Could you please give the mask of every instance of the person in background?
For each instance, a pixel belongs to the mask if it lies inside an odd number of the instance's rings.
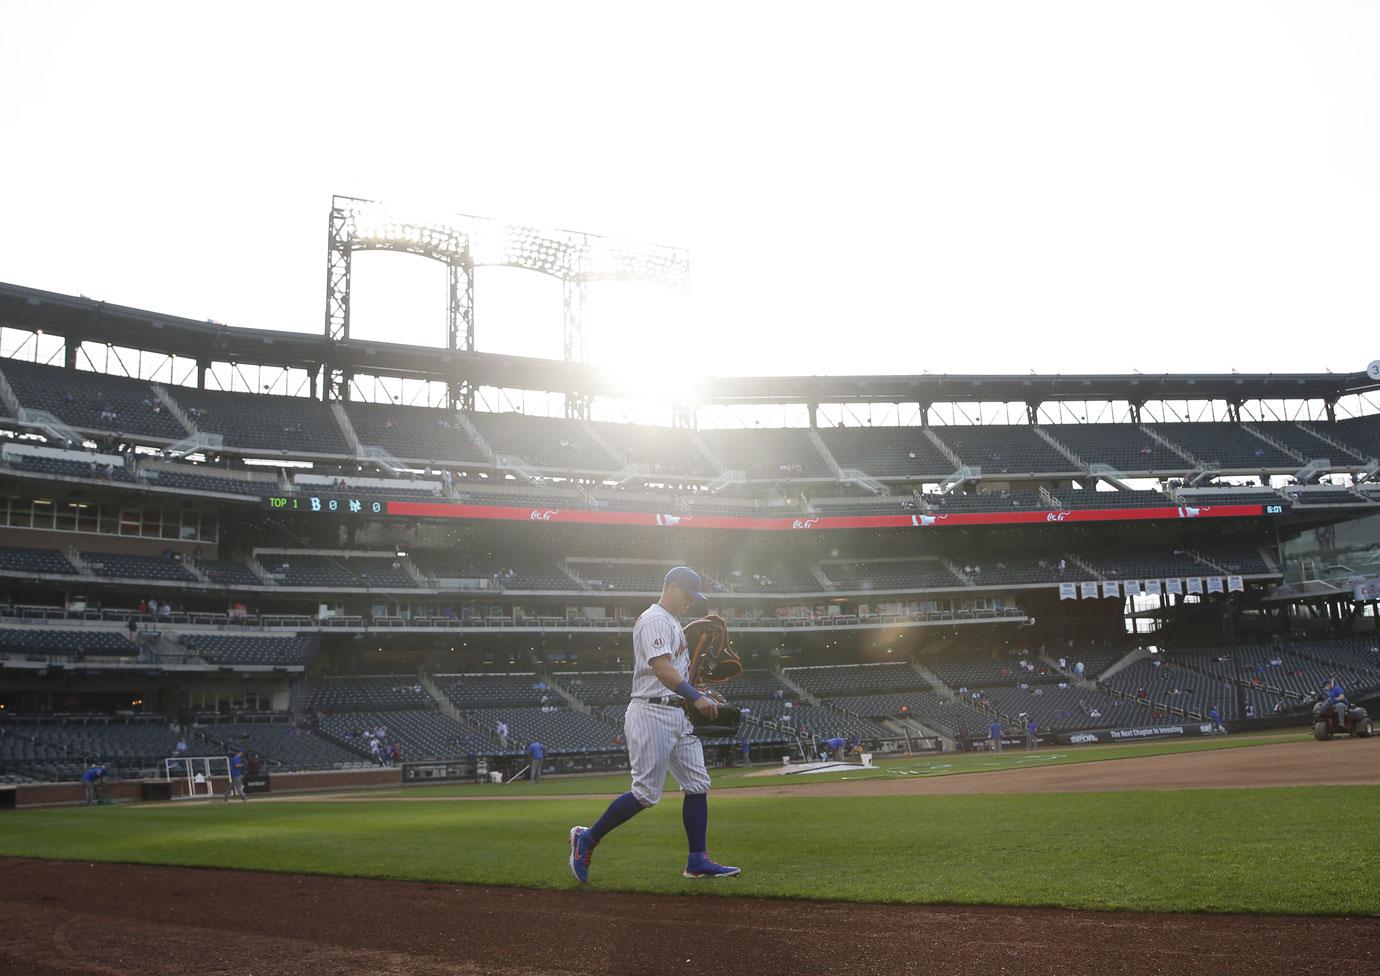
[[[103,780],[107,772],[107,767],[93,762],[83,773],[81,777],[84,793],[84,805],[92,805],[97,802],[98,782]]]
[[[396,767],[401,764],[402,748],[400,742],[396,740],[391,744],[390,755],[392,765]]]
[[[1213,705],[1208,709],[1207,716],[1211,724],[1211,731],[1215,734],[1226,734],[1226,730],[1221,721],[1220,713],[1216,705]]]
[[[1000,721],[993,721],[989,728],[990,747],[993,752],[1002,752],[1002,727]]]
[[[1027,751],[1032,751],[1036,749],[1038,744],[1038,729],[1037,722],[1032,718],[1028,718],[1026,725],[1026,745]]]
[[[224,802],[228,802],[232,796],[238,796],[243,802],[247,802],[247,796],[244,789],[244,779],[246,764],[245,752],[238,749],[230,759],[230,781],[228,789],[222,798]]]
[[[532,784],[540,783],[542,765],[545,755],[544,746],[538,741],[533,740],[528,746],[526,751],[530,761],[530,770],[529,779]]]

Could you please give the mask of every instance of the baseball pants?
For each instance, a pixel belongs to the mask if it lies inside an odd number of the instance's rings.
[[[643,701],[632,701],[625,714],[625,738],[628,744],[632,781],[632,793],[644,807],[656,804],[660,799],[668,770],[685,793],[707,793],[712,785],[705,765],[702,743],[693,733],[693,728],[680,706],[665,706]]]
[[[232,777],[229,787],[223,799],[227,801],[233,796],[237,796],[243,801],[247,800],[242,777]]]

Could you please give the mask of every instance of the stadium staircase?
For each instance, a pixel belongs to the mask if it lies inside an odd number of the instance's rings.
[[[639,466],[632,465],[629,459],[613,444],[605,438],[591,421],[586,420],[579,422],[579,429],[594,443],[615,459],[622,470],[636,470]]]
[[[456,421],[464,430],[480,453],[491,463],[496,463],[496,454],[467,414],[462,411],[456,411],[454,415]]]
[[[774,672],[779,680],[789,688],[795,695],[798,701],[814,705],[819,705],[818,700],[801,686],[788,677],[784,672],[778,669]]]
[[[912,666],[921,677],[938,691],[951,699],[957,699],[956,692],[951,688],[933,671],[918,661],[913,661]]]
[[[18,418],[21,407],[20,403],[13,389],[4,375],[3,370],[0,370],[0,400],[6,408],[9,415]]]
[[[1239,426],[1257,438],[1302,463],[1312,460],[1290,446],[1279,440],[1270,436],[1249,422],[1242,422]]]
[[[1139,429],[1150,438],[1186,461],[1191,465],[1197,467],[1203,467],[1203,464],[1185,449],[1164,437],[1145,424],[1139,424]]]
[[[1063,555],[1068,561],[1090,575],[1091,578],[1101,582],[1105,577],[1091,566],[1080,559],[1073,553],[1068,553]]]
[[[171,416],[181,425],[188,435],[195,435],[199,432],[197,426],[175,400],[163,385],[156,383],[150,383],[149,386]]]
[[[96,575],[90,566],[82,560],[79,549],[75,546],[69,546],[65,553],[66,557],[81,576],[92,577]]]
[[[436,704],[437,709],[440,713],[467,727],[474,727],[474,723],[464,715],[457,706],[453,704],[431,675],[424,670],[418,670],[418,682]]]
[[[837,461],[829,450],[816,429],[812,427],[807,430],[807,437],[835,479],[841,482],[845,480],[844,474]]]
[[[812,561],[808,564],[812,574],[820,586],[822,592],[827,592],[835,589],[833,582],[829,579],[817,561]]]
[[[1085,677],[1080,679],[1074,674],[1072,668],[1060,668],[1056,659],[1047,653],[1040,653],[1037,658],[1057,673],[1066,678],[1071,685],[1091,690],[1097,690],[1097,682]]]
[[[940,556],[938,561],[943,565],[958,579],[966,586],[971,586],[975,585],[974,581],[970,576],[963,573],[961,569],[957,565],[947,558]]]
[[[24,407],[20,407],[16,414],[17,419],[25,425],[39,429],[59,445],[74,449],[81,449],[85,439],[80,433],[46,410]]]
[[[410,557],[401,557],[399,561],[402,568],[422,589],[435,590],[437,586],[435,579],[422,571],[413,561]]]
[[[695,448],[703,457],[709,461],[715,473],[720,474],[725,471],[725,466],[721,460],[710,448],[698,431],[687,428],[684,432]]]
[[[258,577],[264,586],[270,586],[274,584],[274,580],[256,556],[251,555],[244,558],[243,562],[254,575]]]
[[[1146,648],[1136,648],[1104,670],[1098,676],[1098,681],[1104,681],[1137,661],[1150,657],[1150,651]]]
[[[361,447],[361,442],[341,402],[337,400],[330,403],[331,412],[348,447],[352,453],[357,454]]]
[[[1040,425],[1034,425],[1031,429],[1052,448],[1066,458],[1076,467],[1082,469],[1087,469],[1089,464],[1059,441]]]
[[[1316,427],[1303,423],[1296,423],[1295,425],[1312,436],[1330,445],[1351,458],[1364,463],[1376,460],[1368,457]]]
[[[922,432],[941,453],[954,465],[955,469],[965,469],[965,463],[949,446],[942,441],[932,428],[927,426],[920,428]]]
[[[594,714],[593,709],[575,696],[558,683],[549,675],[543,674],[539,677],[546,683],[549,689],[557,694],[566,702],[566,706],[571,710],[588,715]]]
[[[556,560],[556,565],[562,573],[578,585],[581,590],[591,590],[592,588],[589,582],[573,570],[564,559]]]

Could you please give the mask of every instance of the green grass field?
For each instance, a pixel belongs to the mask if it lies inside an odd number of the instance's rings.
[[[866,901],[1303,914],[1380,915],[1374,865],[1380,862],[1380,841],[1374,829],[1380,786],[1030,795],[824,797],[750,791],[711,799],[710,851],[745,870],[741,879],[697,885],[680,878],[685,842],[675,794],[609,836],[594,858],[594,889],[667,893],[702,893]],[[412,802],[406,798],[449,792],[490,793],[534,787],[449,787],[408,789],[403,797],[354,801],[122,806],[21,811],[0,816],[0,855],[204,866],[553,888],[576,887],[565,866],[568,826],[597,818],[604,799],[549,796],[508,802]],[[1245,740],[1118,746],[1101,758],[1248,745]],[[538,788],[550,792],[621,792],[626,776],[551,781]],[[1092,748],[1075,751],[1073,761],[1095,761],[1099,752]],[[996,756],[962,757],[978,769]],[[891,769],[914,768],[934,760],[896,762]],[[738,785],[731,770],[722,772],[719,785]],[[780,785],[776,777],[752,781]]]
[[[903,777],[926,777],[986,772],[1025,767],[1072,764],[1310,740],[1312,735],[1293,730],[1248,736],[1176,740],[1060,748],[1046,747],[1031,753],[1016,748],[999,754],[981,753],[939,753],[879,760],[877,769],[785,777],[758,775],[769,767],[711,769],[710,773],[716,788],[788,787],[801,784]],[[385,795],[430,796],[480,796],[618,794],[629,788],[627,772],[613,774],[549,778],[534,786],[522,780],[506,785],[478,784],[452,784],[411,787]]]

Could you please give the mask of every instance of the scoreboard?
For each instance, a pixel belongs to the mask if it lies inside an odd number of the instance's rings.
[[[387,503],[379,499],[362,499],[358,498],[311,495],[289,497],[279,496],[271,496],[265,499],[268,508],[281,511],[380,515],[387,514]]]

